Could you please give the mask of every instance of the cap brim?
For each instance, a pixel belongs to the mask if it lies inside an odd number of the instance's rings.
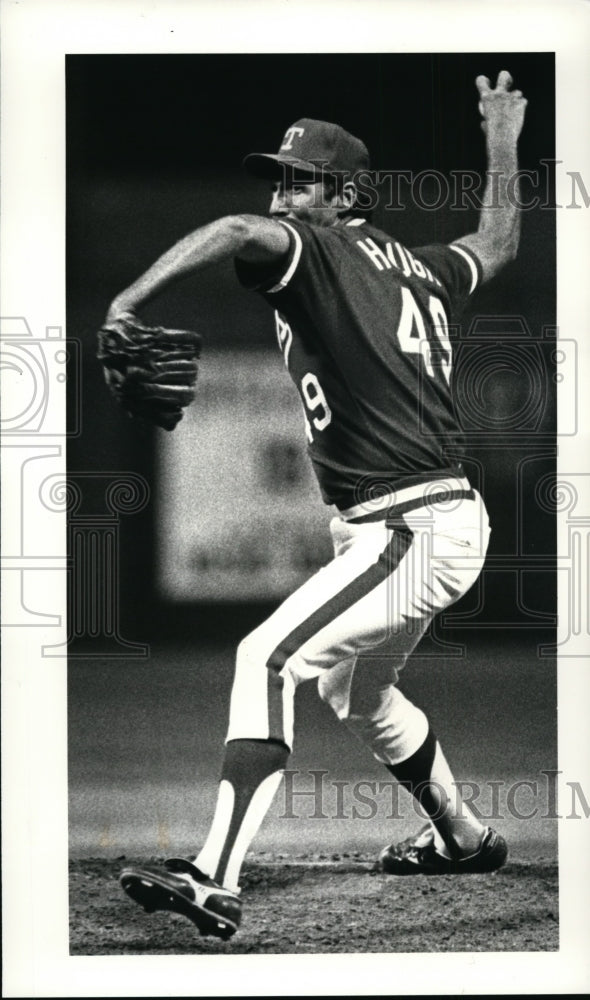
[[[287,176],[293,176],[302,181],[315,179],[322,171],[321,165],[316,165],[310,162],[275,154],[252,153],[246,156],[242,162],[242,166],[251,174],[260,178],[272,180],[279,180]]]

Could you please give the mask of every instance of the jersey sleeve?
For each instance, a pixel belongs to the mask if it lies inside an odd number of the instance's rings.
[[[274,261],[270,264],[257,264],[236,258],[234,262],[238,279],[245,288],[263,293],[272,293],[282,290],[288,284],[298,265],[302,250],[302,242],[301,237],[296,227],[280,220],[289,235],[289,248],[280,260]]]
[[[447,245],[443,244],[416,248],[412,250],[413,255],[429,267],[445,289],[449,297],[452,313],[459,314],[464,307],[467,300],[481,282],[482,276],[482,269],[479,260],[471,250],[459,244],[452,243]]]

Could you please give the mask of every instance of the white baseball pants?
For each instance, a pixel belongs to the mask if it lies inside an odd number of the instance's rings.
[[[399,491],[386,511],[363,518],[363,508],[354,508],[330,522],[335,558],[306,582],[261,625],[243,640],[238,649],[227,739],[276,739],[292,748],[294,696],[298,683],[317,677],[320,696],[379,760],[393,765],[412,755],[425,739],[428,726],[425,716],[395,688],[398,673],[436,614],[460,598],[476,581],[484,562],[490,530],[483,500],[465,479],[442,483],[450,499],[441,499],[441,482]]]

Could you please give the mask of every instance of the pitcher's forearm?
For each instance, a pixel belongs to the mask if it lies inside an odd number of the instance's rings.
[[[512,138],[496,138],[488,135],[488,175],[479,222],[478,233],[486,237],[508,261],[516,255],[520,236],[519,183],[517,178],[518,160],[516,140]]]
[[[277,221],[254,215],[243,214],[224,217],[191,233],[172,247],[130,286],[116,297],[109,310],[108,317],[113,318],[123,312],[134,311],[177,281],[205,268],[232,258],[239,258],[258,263],[279,262],[289,250],[290,240],[287,229]]]
[[[517,255],[520,236],[520,199],[519,190],[517,144],[523,122],[527,102],[520,91],[511,91],[512,79],[508,71],[501,71],[498,75],[496,89],[491,89],[488,77],[480,76],[475,80],[480,96],[479,108],[483,118],[482,127],[486,135],[487,156],[488,160],[487,179],[477,231],[455,241],[470,248],[477,256],[481,265],[483,282],[488,281]]]
[[[143,274],[131,285],[116,297],[111,306],[111,312],[134,311],[179,280],[204,268],[221,262],[239,253],[247,241],[247,229],[239,216],[227,216],[190,233],[166,252]]]

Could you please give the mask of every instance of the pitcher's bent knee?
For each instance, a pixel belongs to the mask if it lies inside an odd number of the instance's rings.
[[[408,758],[422,745],[428,731],[428,721],[423,711],[407,699],[395,685],[376,686],[370,691],[365,691],[362,701],[356,698],[351,705],[350,691],[338,686],[332,678],[333,683],[320,685],[320,695],[332,708],[337,716],[356,737],[361,742],[370,749],[376,759],[385,764],[396,764]]]

